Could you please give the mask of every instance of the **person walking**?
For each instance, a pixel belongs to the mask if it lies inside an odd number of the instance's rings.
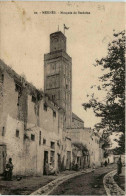
[[[121,174],[122,170],[122,165],[121,158],[120,156],[117,162],[117,173],[118,175]]]

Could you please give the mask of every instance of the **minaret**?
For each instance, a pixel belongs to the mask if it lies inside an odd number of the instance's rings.
[[[66,53],[66,38],[64,34],[60,31],[53,33],[50,36],[50,53],[44,55],[44,92],[49,95],[52,100],[60,107],[61,107],[65,110],[66,114],[66,127],[69,128],[71,127],[72,111],[72,60],[70,56]]]

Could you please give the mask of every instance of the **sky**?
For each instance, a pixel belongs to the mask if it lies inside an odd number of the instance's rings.
[[[63,23],[70,29],[65,31],[65,35],[67,38],[67,52],[72,58],[72,109],[84,122],[85,127],[93,127],[95,123],[100,122],[94,115],[92,110],[85,112],[81,104],[88,101],[87,95],[91,94],[91,86],[98,83],[98,78],[102,73],[99,67],[94,67],[95,60],[106,56],[108,43],[113,40],[113,33],[124,30],[125,24],[124,12],[125,10],[124,3],[113,2],[109,3],[101,2],[103,3],[95,2],[20,2],[10,1],[12,2],[0,2],[0,57],[6,64],[10,66],[19,74],[25,74],[28,81],[33,83],[39,89],[44,87],[44,75],[43,71],[44,67],[44,54],[49,52],[49,35],[54,32],[58,31],[58,27],[59,25],[59,30],[63,32]],[[42,14],[42,11],[55,11],[57,14]],[[62,14],[59,12],[77,12],[76,14]],[[89,14],[78,14],[78,12],[91,12]],[[97,95],[103,98],[103,94],[100,93]],[[39,14],[34,14],[35,11]]]

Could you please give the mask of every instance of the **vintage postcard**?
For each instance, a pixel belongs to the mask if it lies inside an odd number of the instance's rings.
[[[80,2],[32,1],[1,1],[0,4],[0,194],[3,195],[111,195],[125,195],[125,2]]]

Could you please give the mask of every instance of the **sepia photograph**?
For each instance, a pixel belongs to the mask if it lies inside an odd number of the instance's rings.
[[[126,195],[125,190],[125,56],[125,12],[126,6],[125,2],[61,1],[15,1],[0,1],[0,195],[89,195],[114,196]]]

